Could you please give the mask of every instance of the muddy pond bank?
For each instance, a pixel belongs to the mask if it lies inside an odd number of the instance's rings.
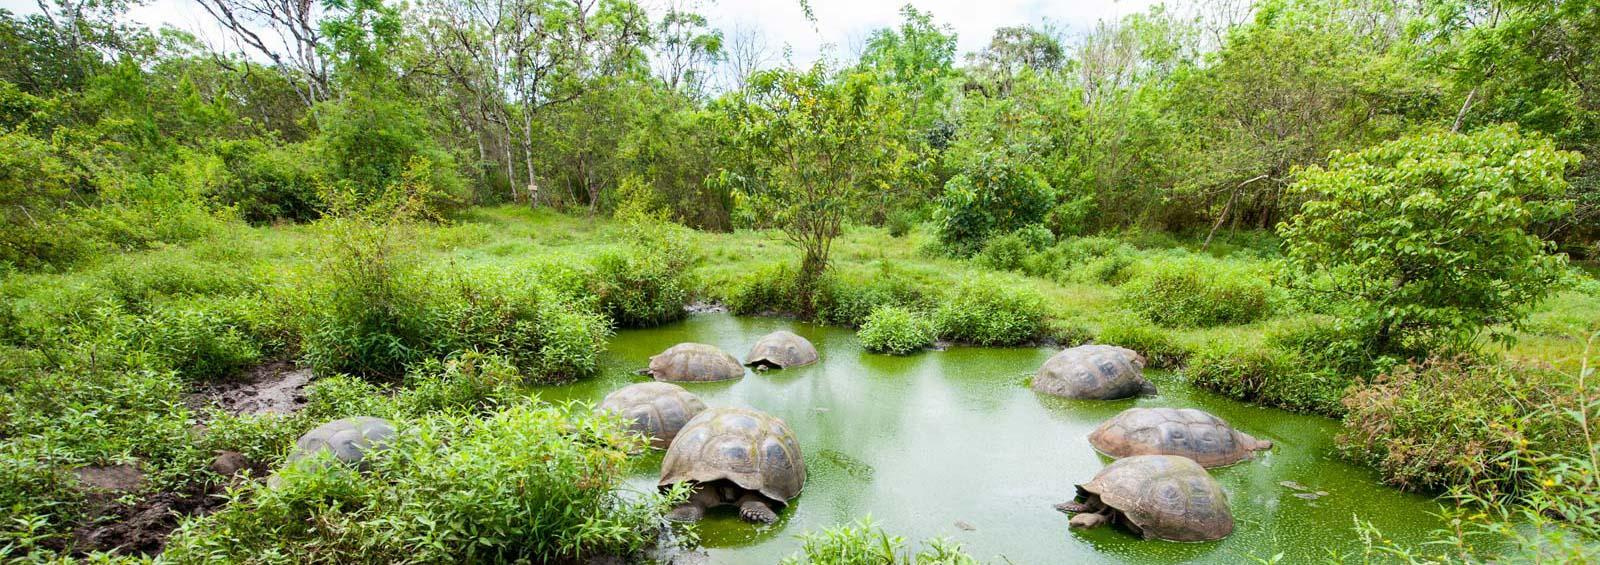
[[[900,357],[864,353],[850,331],[774,318],[743,318],[708,312],[661,328],[620,332],[610,343],[602,376],[574,384],[539,388],[543,399],[597,401],[613,389],[647,379],[630,374],[655,353],[684,340],[711,343],[741,357],[763,333],[787,328],[815,342],[823,357],[821,364],[792,370],[749,374],[739,381],[684,385],[712,406],[752,406],[783,418],[799,435],[811,475],[803,492],[772,528],[757,529],[729,513],[715,514],[698,527],[712,562],[775,562],[800,547],[796,535],[869,515],[889,532],[914,540],[942,536],[958,541],[976,558],[999,562],[1235,562],[1282,553],[1290,562],[1356,551],[1361,547],[1354,520],[1370,521],[1399,541],[1416,541],[1439,525],[1432,500],[1381,486],[1375,473],[1337,458],[1332,445],[1338,422],[1245,404],[1186,386],[1175,373],[1149,372],[1162,393],[1154,398],[1110,402],[1073,401],[1037,395],[1024,381],[1056,348],[953,348]],[[1275,442],[1277,448],[1249,462],[1212,471],[1228,493],[1239,528],[1221,542],[1187,544],[1140,540],[1118,529],[1068,532],[1067,518],[1050,507],[1071,497],[1074,483],[1085,482],[1108,461],[1091,448],[1086,435],[1102,421],[1131,406],[1196,407],[1218,415],[1249,434]],[[654,488],[661,453],[640,456],[629,482],[636,489]]]

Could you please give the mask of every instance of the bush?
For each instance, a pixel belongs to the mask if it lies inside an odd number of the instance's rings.
[[[827,528],[820,532],[808,532],[799,536],[802,546],[801,551],[781,561],[785,565],[970,565],[978,562],[962,551],[960,544],[940,538],[930,539],[922,550],[912,553],[903,538],[889,535],[873,523],[870,517],[865,517],[851,524]]]
[[[1551,370],[1476,363],[1466,359],[1434,359],[1396,367],[1368,386],[1354,391],[1346,399],[1345,433],[1338,438],[1342,453],[1379,470],[1386,482],[1408,490],[1434,491],[1460,487],[1482,497],[1521,496],[1541,488],[1533,478],[1535,461],[1529,459],[1529,451],[1551,453],[1579,449],[1572,441],[1580,432],[1561,411],[1575,407],[1574,399]]]
[[[969,255],[991,235],[1006,233],[1041,221],[1054,203],[1054,192],[1048,182],[1030,166],[995,153],[980,156],[962,168],[961,172],[947,180],[936,211],[940,240],[952,254],[962,256]]]
[[[397,237],[389,228],[356,224],[339,230],[339,246],[324,263],[325,281],[312,294],[310,326],[303,331],[306,359],[321,373],[343,372],[365,377],[398,378],[410,364],[467,349],[500,355],[542,382],[557,382],[591,375],[597,370],[599,355],[609,334],[609,320],[593,311],[590,304],[544,286],[540,273],[497,269],[455,270],[443,276],[421,272],[391,238]]]
[[[1292,354],[1266,347],[1212,343],[1202,348],[1191,357],[1184,372],[1191,383],[1239,400],[1292,410],[1338,416],[1343,413],[1341,398],[1354,380],[1327,369],[1308,368],[1303,360]]]
[[[919,308],[929,303],[934,292],[925,284],[897,269],[891,263],[881,263],[878,271],[865,276],[836,269],[832,270],[824,280],[816,296],[816,320],[823,323],[851,327],[860,327],[875,309],[881,306],[897,306],[909,308]]]
[[[1269,284],[1252,273],[1236,268],[1223,268],[1211,262],[1196,259],[1161,261],[1146,267],[1136,276],[1119,288],[1123,304],[1153,322],[1168,327],[1207,327],[1248,323],[1265,318],[1269,312]]]
[[[526,380],[511,361],[498,355],[464,351],[452,355],[443,360],[429,359],[410,369],[405,378],[406,389],[396,398],[400,409],[410,414],[419,415],[448,410],[479,410],[491,407],[516,398]]]
[[[921,215],[917,210],[905,208],[896,208],[888,213],[886,220],[886,225],[888,233],[891,237],[900,238],[909,234],[922,219]]]
[[[210,381],[232,376],[261,360],[261,352],[253,341],[242,331],[238,322],[221,316],[209,304],[197,302],[161,307],[148,316],[141,317],[131,331],[135,339],[134,347],[151,355],[164,367],[191,381]]]
[[[798,313],[805,309],[800,303],[800,294],[797,289],[797,278],[789,266],[782,263],[773,263],[754,269],[726,285],[727,289],[723,295],[723,302],[732,313],[740,315],[771,313]]]
[[[185,523],[173,536],[162,558],[178,563],[248,561],[270,554],[286,561],[409,562],[545,562],[578,561],[597,556],[628,556],[655,542],[669,499],[652,493],[624,499],[619,493],[627,468],[627,452],[641,447],[640,440],[613,422],[542,405],[520,405],[482,419],[457,415],[437,415],[399,424],[409,431],[397,435],[389,449],[369,454],[370,473],[363,477],[341,466],[298,464],[281,471],[279,488],[256,487],[215,514]]]
[[[935,335],[934,326],[919,313],[909,309],[895,306],[881,306],[874,309],[856,334],[863,347],[869,351],[901,355],[907,354],[922,350],[933,343]]]
[[[1524,308],[1547,294],[1560,281],[1565,262],[1535,230],[1568,214],[1566,171],[1579,161],[1577,154],[1557,150],[1551,141],[1523,136],[1510,126],[1486,128],[1470,134],[1438,133],[1401,138],[1352,154],[1335,156],[1326,169],[1314,167],[1302,172],[1289,192],[1305,202],[1297,215],[1280,226],[1290,284],[1342,298],[1371,333],[1370,342],[1379,353],[1417,357],[1446,346],[1465,347],[1485,328],[1502,322],[1517,326]]]
[[[984,277],[961,284],[946,297],[934,313],[934,323],[940,336],[948,340],[979,345],[1020,345],[1036,339],[1043,333],[1045,316],[1043,297],[1034,291],[1015,287],[1008,281],[993,277]]]
[[[625,228],[631,239],[627,250],[602,253],[594,262],[594,280],[590,286],[602,312],[618,327],[651,327],[683,318],[693,283],[691,279],[691,255],[683,228],[658,221],[641,218],[627,223]]]
[[[1045,250],[1055,244],[1054,235],[1042,225],[1034,224],[1019,229],[1008,234],[989,239],[976,257],[979,263],[989,268],[999,270],[1021,270],[1029,258]]]
[[[1145,356],[1150,367],[1155,368],[1174,368],[1184,364],[1191,351],[1170,339],[1168,332],[1134,317],[1126,317],[1113,320],[1104,324],[1095,337],[1094,341],[1105,344],[1121,346],[1135,351]]]
[[[302,222],[316,219],[321,215],[323,204],[317,191],[317,175],[322,166],[306,144],[270,144],[256,139],[220,142],[216,150],[230,174],[226,180],[212,189],[211,199],[220,205],[233,207],[242,219],[253,224],[264,224],[279,220]]]

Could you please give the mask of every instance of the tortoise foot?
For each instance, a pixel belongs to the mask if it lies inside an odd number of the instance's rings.
[[[778,517],[768,504],[753,497],[748,497],[740,503],[740,508],[739,513],[741,518],[750,522],[764,524],[772,524],[776,522]]]
[[[666,516],[667,519],[675,522],[698,522],[704,515],[704,509],[696,504],[686,503],[674,507]]]
[[[1072,518],[1069,522],[1069,528],[1074,529],[1090,529],[1098,527],[1106,523],[1106,516],[1101,514],[1089,513],[1079,513]]]

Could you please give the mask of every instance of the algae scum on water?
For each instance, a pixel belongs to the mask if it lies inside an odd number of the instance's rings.
[[[716,563],[771,563],[798,550],[796,535],[870,516],[889,532],[914,540],[941,536],[960,542],[973,557],[994,562],[1235,562],[1281,554],[1290,561],[1339,556],[1362,548],[1356,521],[1370,522],[1397,541],[1420,541],[1427,532],[1440,526],[1432,500],[1381,486],[1373,472],[1338,459],[1333,446],[1336,421],[1252,406],[1188,387],[1177,374],[1147,372],[1161,392],[1158,396],[1118,401],[1074,401],[1038,394],[1023,383],[1056,350],[1049,348],[954,348],[902,357],[864,353],[849,330],[804,324],[790,320],[706,314],[657,329],[621,331],[611,343],[601,378],[539,389],[543,399],[597,402],[612,390],[648,379],[631,373],[668,346],[688,341],[710,344],[728,351],[745,351],[768,332],[787,328],[811,340],[821,352],[821,363],[782,371],[752,372],[737,381],[684,384],[710,406],[753,407],[783,419],[799,437],[810,475],[802,493],[784,509],[774,527],[755,527],[728,511],[714,513],[696,525],[703,548]],[[1100,423],[1133,406],[1198,408],[1219,416],[1243,432],[1274,443],[1275,448],[1241,464],[1210,470],[1227,493],[1238,528],[1219,542],[1191,544],[1142,540],[1121,529],[1068,530],[1068,517],[1051,508],[1110,462],[1092,448],[1087,437]],[[654,490],[662,459],[658,451],[639,456],[629,482],[632,489]]]

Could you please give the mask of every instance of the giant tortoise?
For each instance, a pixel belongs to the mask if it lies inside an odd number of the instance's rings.
[[[1196,462],[1185,457],[1170,455],[1139,455],[1118,460],[1101,470],[1090,482],[1078,486],[1075,500],[1056,505],[1056,509],[1074,515],[1068,524],[1072,528],[1094,528],[1109,522],[1123,527],[1144,538],[1189,542],[1218,540],[1233,532],[1234,522],[1225,494],[1218,483]]]
[[[817,349],[806,339],[790,331],[780,330],[766,335],[759,339],[746,356],[745,365],[753,367],[759,370],[788,368],[809,365],[819,360]]]
[[[739,379],[744,375],[744,367],[731,355],[712,345],[696,343],[680,343],[649,359],[649,367],[639,373],[651,375],[658,381],[673,382],[706,382]]]
[[[665,449],[690,419],[706,409],[706,405],[695,395],[674,384],[662,382],[646,382],[629,385],[608,394],[596,408],[596,412],[610,412],[631,419],[630,429],[641,433],[650,439],[652,447]]]
[[[1120,458],[1138,455],[1177,455],[1192,459],[1204,467],[1216,467],[1229,465],[1251,458],[1255,451],[1271,449],[1272,442],[1257,439],[1233,428],[1220,418],[1201,410],[1186,408],[1130,408],[1102,424],[1089,435],[1090,443],[1099,451],[1113,457]]]
[[[1142,374],[1145,358],[1132,350],[1116,346],[1092,344],[1065,349],[1048,359],[1035,375],[1031,386],[1039,392],[1075,399],[1092,400],[1112,400],[1156,393],[1156,389]]]
[[[806,479],[806,468],[796,436],[782,420],[762,412],[743,408],[720,407],[705,410],[690,421],[673,441],[664,456],[659,486],[664,490],[676,484],[686,482],[692,485],[691,495],[688,501],[673,509],[667,517],[677,521],[698,521],[711,507],[734,506],[744,520],[770,524],[777,520],[776,512],[801,491]]]
[[[372,417],[352,417],[333,421],[317,427],[303,435],[296,441],[296,447],[287,460],[291,463],[308,458],[325,451],[330,452],[337,461],[362,467],[365,454],[372,450],[385,448],[396,432],[393,425],[386,420]]]

